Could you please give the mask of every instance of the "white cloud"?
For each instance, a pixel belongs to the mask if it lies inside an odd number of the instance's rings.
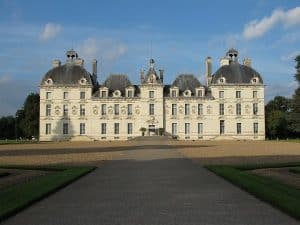
[[[54,38],[61,32],[62,28],[63,27],[59,24],[49,23],[47,23],[44,28],[43,31],[40,35],[40,40],[45,41],[47,41]]]
[[[281,58],[279,58],[283,61],[293,61],[295,59],[297,55],[300,55],[300,51],[298,50],[299,51],[294,51],[286,55],[281,56]]]
[[[266,86],[266,99],[265,97],[266,103],[272,99],[276,96],[282,96],[290,98],[294,93],[295,89],[298,88],[298,82],[296,81],[292,81],[292,82],[285,84],[287,83],[274,83]]]
[[[300,7],[296,7],[286,11],[280,10],[276,10],[272,12],[271,16],[267,17],[262,18],[264,19],[258,20],[254,20],[244,26],[243,37],[246,39],[251,39],[258,38],[262,36],[276,25],[280,23],[284,25],[283,26],[287,27],[294,26],[300,24]]]

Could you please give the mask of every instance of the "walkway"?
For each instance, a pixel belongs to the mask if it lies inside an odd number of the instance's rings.
[[[201,224],[208,225],[212,224],[231,225],[237,224],[242,225],[259,225],[300,224],[297,221],[255,198],[189,160],[184,158],[174,149],[148,149],[150,148],[123,151],[119,159],[107,162],[98,169],[58,192],[4,222],[3,224],[28,225],[58,224],[79,225],[97,224],[106,225],[169,225]],[[142,139],[141,146],[145,145]]]

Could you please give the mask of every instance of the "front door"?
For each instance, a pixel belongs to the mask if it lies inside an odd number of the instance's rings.
[[[156,134],[155,125],[149,125],[149,130],[148,128],[149,134],[149,136],[155,136]]]

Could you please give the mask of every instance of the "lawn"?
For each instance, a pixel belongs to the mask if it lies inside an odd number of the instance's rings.
[[[260,176],[249,173],[249,170],[261,168],[272,168],[291,167],[295,167],[294,172],[300,172],[300,163],[292,163],[290,164],[287,163],[283,164],[273,164],[238,166],[224,166],[220,165],[214,166],[206,166],[206,168],[229,181],[235,185],[243,189],[261,199],[269,203],[292,216],[300,220],[300,190],[295,187],[288,185],[274,179],[267,177]]]
[[[47,167],[17,166],[0,166],[0,168],[28,169],[32,170],[36,170],[53,171],[53,173],[35,178],[29,181],[0,190],[0,221],[14,214],[35,202],[47,196],[72,182],[95,169],[95,167],[73,167],[51,166]]]

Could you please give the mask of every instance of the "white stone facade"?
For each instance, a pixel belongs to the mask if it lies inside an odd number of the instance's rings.
[[[95,64],[93,73],[89,74],[83,67],[83,59],[81,64],[75,63],[79,60],[77,54],[69,50],[67,64],[61,65],[56,59],[51,70],[45,76],[40,86],[40,141],[76,140],[126,140],[143,135],[169,135],[180,140],[211,140],[215,139],[254,140],[265,140],[264,91],[264,86],[261,77],[255,73],[252,77],[249,62],[246,69],[236,61],[234,63],[227,53],[228,64],[224,63],[224,57],[221,64],[226,67],[231,63],[235,66],[241,68],[241,72],[237,75],[242,82],[237,82],[238,78],[230,79],[236,74],[222,74],[224,68],[212,75],[210,66],[211,60],[207,61],[207,85],[202,85],[191,75],[180,75],[172,85],[163,85],[163,70],[158,77],[154,68],[154,61],[150,61],[150,68],[146,76],[141,72],[141,85],[132,85],[125,75],[113,75],[100,86],[97,81]],[[245,82],[246,78],[251,80]]]

